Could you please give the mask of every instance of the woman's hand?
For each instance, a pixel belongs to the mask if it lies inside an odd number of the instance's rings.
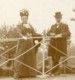
[[[40,43],[39,42],[38,40],[35,40],[35,43],[36,45]]]
[[[21,37],[25,40],[29,39],[25,36]]]

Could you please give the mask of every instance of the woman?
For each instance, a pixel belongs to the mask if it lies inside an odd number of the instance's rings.
[[[28,67],[31,67],[35,69],[36,69],[36,53],[35,52],[33,47],[33,49],[29,50],[31,48],[34,46],[34,41],[31,37],[31,39],[28,39],[28,37],[36,36],[36,33],[31,25],[27,23],[29,14],[27,10],[23,9],[25,10],[21,10],[20,14],[22,22],[22,23],[18,25],[18,30],[19,36],[23,38],[24,39],[19,40],[18,45],[17,53],[15,55],[16,57],[20,55],[25,52],[25,51],[30,50],[28,52],[27,52],[23,55],[17,59],[17,60],[21,62],[20,64],[19,62],[14,61],[16,62],[13,62],[16,64],[14,64],[15,78],[33,77],[37,76],[36,75],[36,71]],[[21,63],[24,63],[26,65],[21,64]],[[37,44],[37,41],[36,42]]]

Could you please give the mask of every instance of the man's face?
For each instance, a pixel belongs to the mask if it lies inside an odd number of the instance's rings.
[[[57,17],[55,18],[57,23],[60,23],[62,19],[62,17]]]
[[[28,16],[21,16],[21,19],[23,23],[27,23],[28,19]]]

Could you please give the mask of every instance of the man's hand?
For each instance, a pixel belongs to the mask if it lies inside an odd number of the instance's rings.
[[[55,36],[57,34],[53,33],[50,33],[51,36]]]
[[[62,36],[62,34],[58,34],[54,37],[57,38],[61,38]]]
[[[56,33],[55,35],[55,33],[50,33],[51,37],[51,38],[55,38]]]

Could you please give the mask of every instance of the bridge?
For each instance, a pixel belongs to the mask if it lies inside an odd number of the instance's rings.
[[[61,80],[59,79],[64,80],[65,78],[65,80],[69,79],[67,80],[75,80],[75,76],[74,78],[75,74],[74,76],[75,72],[74,69],[71,68],[65,65],[64,66],[64,74],[59,75],[61,76],[51,77],[49,76],[48,73],[57,66],[62,64],[69,60],[70,59],[74,59],[75,57],[75,56],[67,56],[66,54],[66,58],[57,65],[53,67],[52,67],[46,71],[45,70],[45,61],[50,57],[45,58],[45,51],[42,55],[42,61],[37,64],[38,65],[42,63],[42,71],[40,71],[31,67],[32,66],[29,66],[17,60],[17,58],[18,58],[22,56],[32,49],[36,47],[38,44],[35,45],[31,48],[26,51],[20,55],[14,58],[8,59],[10,58],[5,57],[4,54],[5,54],[15,48],[16,48],[16,53],[17,51],[18,45],[18,40],[23,39],[21,38],[11,38],[7,39],[0,39],[0,42],[4,42],[8,41],[6,42],[11,41],[11,42],[16,41],[17,43],[17,45],[14,46],[1,54],[0,53],[0,57],[2,57],[6,59],[6,61],[4,61],[4,62],[0,64],[0,68],[1,67],[7,63],[7,62],[12,61],[16,61],[22,65],[26,66],[31,69],[41,74],[39,75],[37,75],[36,78],[29,78],[25,79],[27,78],[21,80],[30,80],[28,79],[33,80],[41,80],[42,77],[44,80]],[[43,43],[43,45],[45,40],[49,40],[49,36],[45,36],[47,37],[28,37],[28,39],[37,38],[43,38],[43,40],[39,42],[39,44]],[[0,80],[14,80],[14,78],[12,77],[10,77],[10,72],[9,73],[9,74],[8,78],[2,78],[1,76]],[[66,68],[72,72],[74,74],[66,74],[65,68]],[[58,51],[62,53],[63,55],[64,53],[56,48],[50,44],[48,44],[57,50]],[[11,69],[8,71],[12,71]],[[72,47],[67,48],[69,49]]]

